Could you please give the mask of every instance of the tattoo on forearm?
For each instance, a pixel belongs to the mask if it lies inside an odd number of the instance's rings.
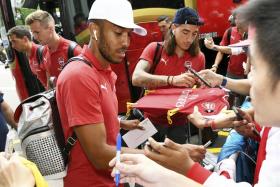
[[[149,73],[150,71],[151,66],[148,61],[142,60],[140,61],[139,61],[135,69],[134,74],[136,74],[138,78],[138,85],[144,87],[151,89],[151,88],[155,88],[165,86],[167,86],[167,76],[157,75],[153,75]]]
[[[141,83],[143,85],[145,86],[143,87],[150,88],[155,88],[165,86],[167,86],[167,82],[166,79],[153,79],[153,80],[149,78],[146,78],[142,80]]]

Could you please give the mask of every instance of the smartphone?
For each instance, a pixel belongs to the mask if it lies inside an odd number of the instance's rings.
[[[239,119],[239,121],[244,119],[240,113],[237,109],[237,107],[233,106],[232,109],[236,115],[237,119],[238,121]],[[256,130],[255,126],[253,129],[253,133],[257,136],[260,136],[260,133]]]
[[[240,113],[238,109],[237,111],[237,107],[233,106],[232,105],[232,109],[236,115],[237,120],[239,121],[244,119]]]
[[[151,144],[150,146],[150,142],[147,141],[145,144],[146,145],[151,149],[152,149]],[[164,142],[158,142],[159,144],[164,146],[165,145]]]
[[[193,69],[191,67],[188,62],[185,62],[185,68],[189,71],[204,83],[207,87],[211,88],[213,86],[209,85],[211,84],[209,83],[204,79]]]

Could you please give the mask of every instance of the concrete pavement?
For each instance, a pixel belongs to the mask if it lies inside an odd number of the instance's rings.
[[[5,69],[4,64],[0,62],[0,89],[4,94],[4,99],[15,111],[15,109],[20,102],[16,92],[15,83],[15,82],[10,71],[10,69]]]

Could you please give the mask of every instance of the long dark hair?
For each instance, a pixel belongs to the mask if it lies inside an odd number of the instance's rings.
[[[169,57],[175,54],[175,49],[177,44],[176,41],[175,36],[172,32],[172,29],[170,28],[165,37],[164,48]],[[196,56],[200,53],[199,40],[199,36],[197,36],[193,42],[188,50],[187,50],[192,57]]]

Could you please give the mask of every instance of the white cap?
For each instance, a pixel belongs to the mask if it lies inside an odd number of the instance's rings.
[[[145,36],[147,33],[146,29],[143,28],[139,26],[134,23],[133,12],[131,4],[126,0],[96,0],[92,5],[92,6],[89,13],[88,20],[95,19],[103,19],[121,27],[126,28],[134,29],[133,31],[137,34],[143,36]]]

